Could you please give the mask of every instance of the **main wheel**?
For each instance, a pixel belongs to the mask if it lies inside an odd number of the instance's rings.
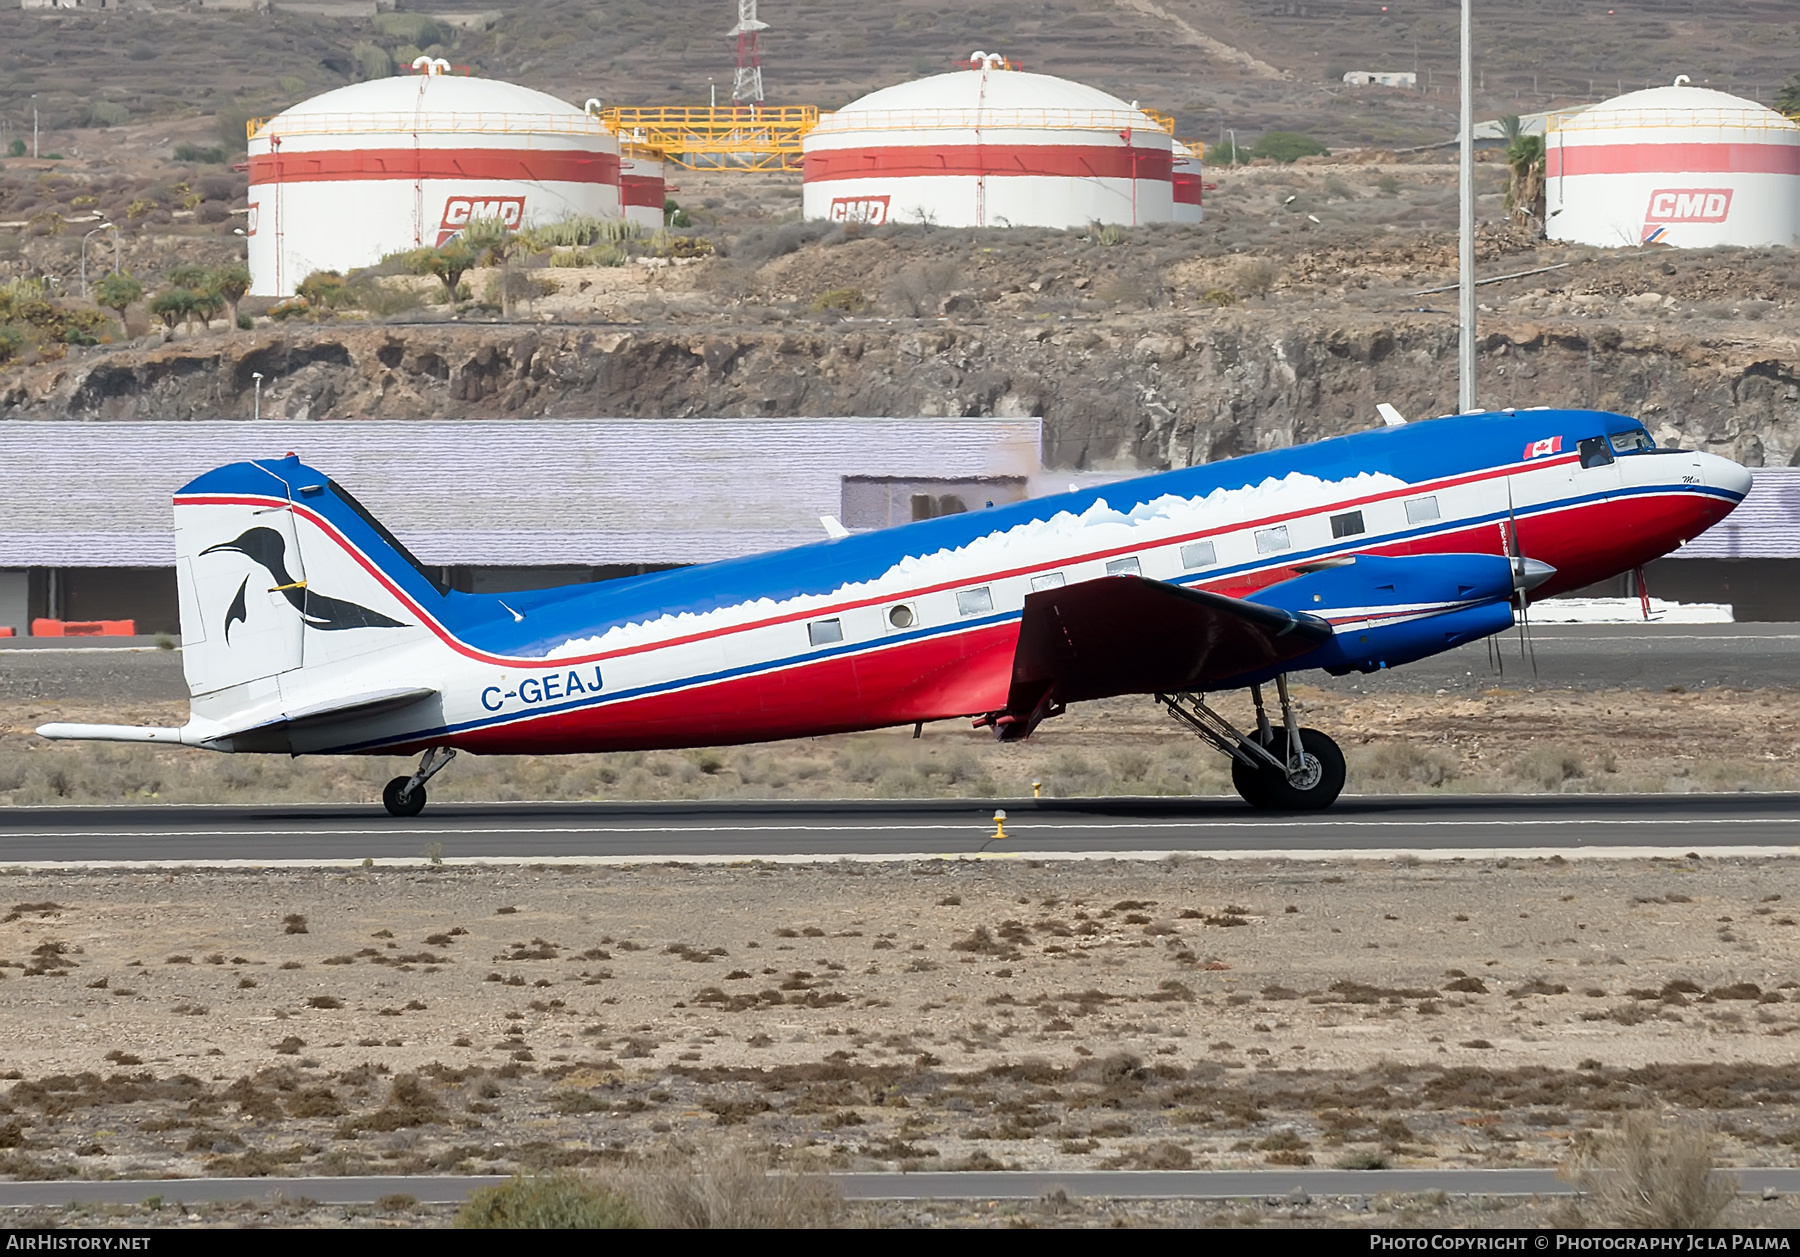
[[[1233,761],[1233,782],[1242,798],[1254,807],[1276,810],[1317,810],[1330,806],[1342,791],[1347,776],[1343,753],[1331,738],[1316,729],[1303,728],[1299,731],[1302,756],[1299,772],[1290,775],[1267,765],[1252,768],[1239,761]],[[1286,730],[1278,727],[1274,730],[1268,750],[1279,759],[1287,760],[1288,747]]]
[[[1250,765],[1234,757],[1231,763],[1231,771],[1234,788],[1247,803],[1256,808],[1271,808],[1277,806],[1275,800],[1277,788],[1282,784],[1282,774],[1258,758]],[[1276,742],[1285,747],[1285,733],[1277,735]]]
[[[383,802],[386,809],[391,815],[398,817],[413,817],[421,812],[427,801],[424,785],[416,787],[408,794],[403,795],[410,777],[396,777],[385,786],[383,792]]]

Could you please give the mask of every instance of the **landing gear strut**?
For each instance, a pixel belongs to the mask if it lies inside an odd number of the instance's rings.
[[[424,784],[450,763],[457,753],[455,749],[447,747],[431,747],[424,753],[417,771],[410,777],[395,777],[383,789],[383,801],[387,811],[395,817],[411,817],[420,814],[427,800]]]
[[[1345,760],[1336,743],[1321,731],[1299,727],[1284,675],[1276,678],[1282,718],[1279,728],[1270,722],[1260,685],[1250,687],[1257,717],[1256,734],[1244,735],[1196,694],[1156,695],[1156,699],[1203,741],[1231,758],[1233,783],[1241,797],[1253,807],[1280,810],[1317,810],[1329,806],[1340,794],[1346,778]]]

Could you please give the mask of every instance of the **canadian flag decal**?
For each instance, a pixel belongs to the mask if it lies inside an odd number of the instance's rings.
[[[1558,435],[1541,439],[1526,446],[1522,458],[1528,460],[1539,458],[1559,453],[1562,447],[1562,437]]]

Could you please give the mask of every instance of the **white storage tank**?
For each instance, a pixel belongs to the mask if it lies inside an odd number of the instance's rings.
[[[1547,232],[1550,238],[1604,247],[1632,247],[1648,243],[1685,247],[1793,245],[1800,242],[1800,125],[1763,105],[1718,91],[1689,86],[1684,75],[1672,86],[1631,92],[1575,114],[1551,116],[1546,136]]]
[[[665,166],[662,154],[655,150],[626,145],[620,155],[620,192],[625,219],[638,224],[646,233],[655,232],[664,226],[664,210],[666,198]]]
[[[1093,222],[1135,224],[1173,220],[1172,135],[1146,113],[1104,91],[1055,77],[1005,69],[1001,57],[975,53],[969,68],[876,91],[821,119],[803,141],[804,215],[811,219],[868,222],[927,222],[946,227],[1026,226],[1071,227]]]
[[[414,74],[359,83],[322,94],[253,127],[249,140],[248,249],[255,296],[287,296],[312,272],[368,266],[391,252],[444,243],[474,216],[501,218],[513,227],[551,222],[572,214],[618,218],[621,212],[618,143],[599,118],[545,93],[503,82],[449,74],[445,62],[419,66]]]
[[[1173,145],[1172,177],[1173,221],[1180,223],[1198,223],[1203,221],[1203,164],[1200,156],[1186,144],[1178,140]]]

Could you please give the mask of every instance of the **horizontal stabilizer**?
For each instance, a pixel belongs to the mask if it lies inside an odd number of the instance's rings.
[[[71,723],[57,722],[38,726],[35,732],[44,738],[56,740],[88,740],[130,742],[184,743],[184,728]]]
[[[48,739],[170,743],[242,751],[290,751],[286,735],[294,730],[319,728],[387,714],[437,696],[436,689],[415,687],[361,693],[302,706],[277,718],[242,727],[225,724],[192,722],[180,728],[62,723],[40,725],[35,732]]]

